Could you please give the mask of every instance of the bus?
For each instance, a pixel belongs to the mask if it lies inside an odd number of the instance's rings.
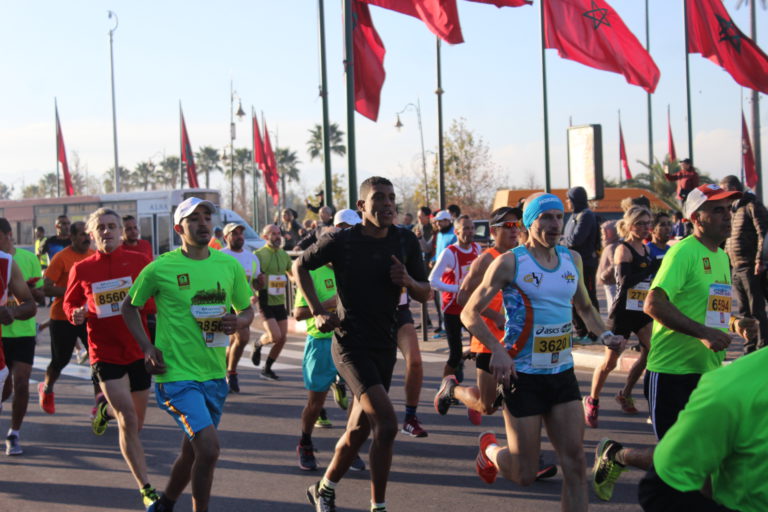
[[[13,229],[16,244],[23,247],[30,247],[34,245],[34,231],[37,226],[43,226],[48,237],[55,233],[55,224],[57,217],[63,214],[68,216],[71,221],[85,221],[92,212],[101,207],[106,207],[116,211],[120,216],[133,215],[137,220],[142,238],[150,242],[154,254],[158,255],[175,249],[181,246],[181,240],[173,229],[173,215],[178,204],[187,198],[193,196],[208,200],[218,206],[214,216],[214,226],[223,226],[230,222],[237,222],[245,226],[246,249],[254,250],[264,245],[264,240],[260,238],[250,225],[235,212],[220,207],[220,191],[213,189],[188,189],[142,191],[53,198],[41,198],[0,201],[0,217],[5,217]]]

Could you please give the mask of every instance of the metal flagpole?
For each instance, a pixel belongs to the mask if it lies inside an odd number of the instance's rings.
[[[252,223],[255,230],[260,231],[258,219],[258,200],[257,177],[257,166],[255,161],[256,153],[256,146],[255,133],[253,129],[253,123],[255,116],[255,112],[252,105],[252,156],[251,161],[252,169]]]
[[[357,194],[356,158],[355,139],[355,113],[354,90],[354,68],[353,25],[352,0],[343,0],[344,10],[345,42],[345,63],[347,111],[347,136],[348,146],[347,150],[348,162],[348,207],[356,210]]]
[[[436,62],[437,88],[435,92],[437,96],[438,130],[438,191],[439,207],[442,211],[447,207],[445,189],[445,162],[444,155],[442,101],[442,96],[444,92],[442,88],[441,71],[441,42],[439,38],[436,38]]]
[[[755,169],[758,180],[754,191],[758,199],[762,202],[763,196],[762,162],[761,149],[761,135],[759,105],[760,93],[756,90],[751,90],[752,135],[753,143],[753,152],[755,163]],[[757,44],[756,19],[756,10],[755,5],[757,0],[750,0],[750,13],[751,39]]]
[[[541,51],[542,73],[543,110],[544,122],[544,139],[545,173],[545,192],[551,192],[550,167],[549,144],[548,109],[547,96],[546,60],[545,51],[545,37],[544,14],[544,1],[540,1],[541,29]]]
[[[182,189],[184,188],[184,165],[183,158],[184,154],[183,129],[183,113],[181,103],[179,100],[179,110],[180,118],[179,116],[180,138],[180,147],[179,170],[180,184],[179,188]]]
[[[323,121],[322,128],[323,150],[324,176],[324,204],[333,208],[332,179],[330,140],[330,130],[327,81],[324,12],[324,0],[318,0],[319,40],[321,72],[321,77],[320,94],[322,102],[322,109]]]
[[[621,151],[619,154],[619,164],[618,169],[619,179],[618,181],[620,186],[622,182],[622,172]],[[621,119],[620,108],[618,111],[619,134],[620,146],[623,138],[623,135],[621,127]]]
[[[693,143],[692,124],[691,94],[690,89],[690,71],[689,60],[688,43],[689,39],[688,20],[687,2],[683,1],[684,11],[685,35],[685,51],[686,87],[687,109],[687,117],[689,156],[693,166],[695,166],[694,152]]]
[[[114,70],[113,47],[113,34],[116,30],[118,26],[118,16],[112,11],[108,11],[108,17],[112,19],[113,15],[115,19],[115,26],[109,31],[110,49],[111,86],[112,104],[113,132],[114,159],[115,187],[115,192],[120,192],[120,185],[121,187],[118,159],[118,149],[117,138],[116,115],[115,89]]]
[[[56,177],[57,197],[60,197],[60,180],[59,173],[60,175],[59,158],[59,119],[57,105],[57,101],[54,97],[55,109],[55,130],[56,164]]]
[[[652,96],[650,92],[647,92],[647,112],[648,134],[648,163],[649,167],[653,165],[653,139],[652,116]],[[648,0],[645,0],[645,10],[646,32],[646,49],[650,54],[650,41],[649,18],[649,5]]]

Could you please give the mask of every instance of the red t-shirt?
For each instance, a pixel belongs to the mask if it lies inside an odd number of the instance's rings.
[[[445,250],[452,251],[454,258],[454,267],[446,269],[441,279],[445,284],[455,284],[460,285],[469,270],[470,264],[480,255],[480,246],[476,243],[472,243],[469,253],[461,252],[456,244],[449,245]],[[458,294],[443,291],[441,296],[442,298],[442,308],[445,313],[459,315],[463,308],[456,303],[456,297]]]
[[[102,362],[124,365],[143,359],[144,355],[137,342],[130,333],[119,310],[133,282],[144,267],[151,262],[143,255],[125,250],[122,246],[109,253],[97,253],[75,264],[69,273],[67,288],[63,301],[63,309],[67,319],[71,321],[73,310],[87,304],[86,321],[87,325],[89,354],[91,363]],[[155,312],[154,302],[148,303],[141,311],[141,317],[146,332],[146,314]]]
[[[151,244],[146,240],[142,239],[138,239],[137,245],[130,245],[124,242],[123,242],[122,246],[125,250],[133,252],[137,252],[145,255],[151,262],[153,259],[153,252]]]

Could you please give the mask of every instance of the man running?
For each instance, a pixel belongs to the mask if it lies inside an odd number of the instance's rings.
[[[140,253],[146,256],[149,261],[152,261],[153,257],[153,250],[150,242],[141,238],[141,234],[135,217],[131,215],[127,215],[122,217],[123,232],[122,237],[122,245],[127,250]]]
[[[11,414],[11,424],[6,437],[6,455],[21,455],[23,451],[20,442],[20,431],[29,401],[29,381],[33,364],[36,339],[36,327],[34,317],[24,320],[16,320],[2,328],[2,345],[5,361],[10,373],[6,379],[0,380],[0,384],[4,383],[2,391],[2,402],[6,400],[13,394]],[[0,218],[0,251],[10,254],[18,267],[34,300],[38,302],[44,298],[41,288],[43,284],[41,267],[38,260],[33,253],[15,247],[11,225],[5,218]],[[17,298],[11,294],[7,297],[6,308],[14,308],[20,306]]]
[[[604,333],[599,337],[604,344],[620,348],[625,339],[606,330],[598,312],[592,305],[582,277],[581,259],[578,253],[558,245],[563,227],[563,203],[553,194],[537,193],[526,199],[522,222],[529,233],[526,243],[495,259],[486,273],[482,283],[472,295],[462,313],[462,319],[472,333],[492,352],[489,368],[496,380],[503,383],[505,408],[503,412],[509,447],[500,447],[492,431],[480,435],[480,449],[476,461],[478,474],[486,483],[493,483],[498,473],[523,486],[534,482],[539,468],[540,432],[543,421],[561,464],[564,477],[561,506],[564,511],[586,510],[588,505],[583,446],[583,427],[580,389],[573,370],[572,343],[572,303],[591,331]],[[502,293],[509,320],[504,343],[500,344],[483,320],[482,315],[498,291]],[[525,305],[521,333],[516,321],[519,296]],[[508,354],[513,351],[514,359]]]
[[[72,241],[70,231],[71,223],[67,215],[58,215],[55,225],[56,234],[46,239],[40,247],[37,256],[47,255],[49,264],[57,253],[70,245]]]
[[[419,244],[412,232],[393,226],[396,213],[396,196],[392,183],[384,177],[370,177],[361,184],[357,206],[362,213],[362,223],[352,228],[325,235],[297,259],[294,265],[299,287],[321,332],[336,329],[336,336],[332,346],[333,359],[337,369],[355,395],[346,431],[337,444],[334,456],[322,479],[308,489],[307,494],[310,502],[318,512],[335,511],[335,488],[350,466],[364,441],[373,433],[370,451],[371,491],[371,511],[386,512],[385,498],[394,441],[397,430],[397,418],[387,393],[396,359],[396,310],[402,288],[406,288],[413,299],[424,303],[430,294]],[[309,272],[318,268],[330,262],[335,272],[340,302],[337,314],[325,310],[315,292]]]
[[[68,226],[70,233],[71,244],[60,251],[54,256],[45,272],[43,290],[46,296],[54,296],[50,312],[51,360],[46,370],[44,381],[38,384],[39,405],[43,411],[49,414],[55,414],[55,405],[54,384],[58,379],[63,368],[67,366],[72,356],[77,338],[87,348],[87,334],[85,325],[75,326],[69,322],[62,306],[70,271],[76,263],[92,255],[95,251],[90,248],[90,236],[85,230],[85,222],[78,221]],[[94,395],[101,392],[94,381]],[[57,228],[62,221],[61,217],[57,223]]]
[[[146,256],[129,251],[121,243],[122,220],[114,210],[100,207],[88,217],[85,230],[92,236],[97,250],[95,254],[75,264],[71,271],[63,301],[64,313],[73,325],[87,325],[89,353],[93,377],[98,382],[103,395],[98,403],[97,413],[92,422],[93,432],[97,435],[104,434],[109,419],[117,418],[118,422],[121,452],[136,482],[146,510],[155,510],[154,505],[159,497],[149,481],[144,451],[139,436],[145,417],[151,379],[144,365],[144,353],[126,327],[121,314],[120,307],[136,277],[150,261]],[[140,318],[146,330],[146,319],[143,310]]]
[[[226,225],[223,229],[224,236],[227,246],[222,252],[235,258],[243,267],[250,288],[254,282],[263,283],[263,277],[261,273],[259,259],[252,253],[243,249],[245,241],[245,225],[234,222]],[[230,392],[236,393],[240,392],[237,369],[238,364],[250,339],[250,325],[240,330],[230,337],[230,343],[227,352],[227,379]],[[256,288],[260,288],[259,283]]]
[[[187,484],[192,483],[192,502],[194,512],[207,512],[215,467],[220,451],[217,429],[228,390],[226,379],[226,348],[229,344],[228,336],[249,325],[254,317],[250,302],[251,293],[242,267],[232,258],[208,247],[213,227],[211,217],[215,210],[213,203],[191,196],[179,204],[174,214],[174,229],[181,239],[182,247],[165,255],[144,268],[129,291],[130,300],[123,301],[122,311],[126,324],[143,351],[148,372],[156,374],[155,394],[159,406],[170,414],[185,433],[180,454],[174,464],[163,494],[156,503],[155,512],[170,512]],[[156,348],[150,343],[138,310],[154,297],[158,313]],[[231,306],[239,313],[229,313]]]
[[[261,352],[264,345],[273,344],[261,373],[262,378],[275,381],[280,379],[271,368],[278,357],[286,341],[287,331],[287,321],[286,294],[289,283],[288,278],[291,272],[291,258],[280,246],[282,237],[280,227],[272,223],[264,227],[262,231],[262,237],[266,240],[267,244],[254,252],[259,260],[262,272],[266,273],[264,288],[260,289],[258,295],[259,307],[265,332],[256,342],[252,359],[253,364],[259,366],[261,359]]]

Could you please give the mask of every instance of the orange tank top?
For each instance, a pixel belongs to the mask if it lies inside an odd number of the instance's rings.
[[[482,317],[491,332],[498,341],[503,343],[504,333],[504,329],[498,329],[495,323],[490,318]],[[503,312],[503,304],[502,293],[498,292],[491,300],[487,308],[499,312]],[[484,346],[476,337],[472,336],[471,338],[470,351],[474,353],[490,353],[491,351]],[[502,254],[495,248],[488,248],[482,254],[489,253],[494,259]]]

